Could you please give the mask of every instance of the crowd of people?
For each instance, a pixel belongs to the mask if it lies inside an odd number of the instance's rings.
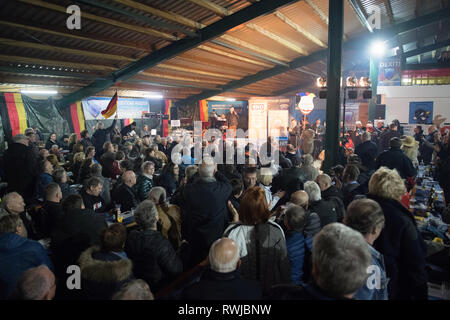
[[[58,140],[54,132],[45,143],[34,127],[14,136],[2,158],[2,181],[7,182],[7,193],[2,197],[0,217],[0,298],[33,300],[48,299],[190,299],[194,300],[211,299],[293,299],[326,300],[356,299],[369,300],[427,300],[426,247],[408,205],[408,195],[414,185],[420,163],[434,165],[436,175],[447,197],[449,193],[449,133],[443,135],[432,125],[426,137],[418,128],[415,136],[403,136],[400,124],[394,122],[386,128],[357,124],[355,130],[342,137],[341,158],[327,175],[314,162],[318,157],[320,145],[305,141],[316,135],[323,137],[326,129],[319,122],[303,130],[295,125],[286,152],[279,152],[279,164],[251,162],[247,151],[245,164],[216,164],[211,156],[205,156],[199,164],[172,162],[172,151],[182,140],[178,137],[151,136],[148,129],[136,134],[136,123],[117,131],[117,116],[109,128],[99,123],[92,134],[87,130]],[[68,278],[74,266],[80,270],[79,286],[70,287]],[[124,224],[116,216],[132,211],[135,223]],[[206,149],[218,140],[202,141],[200,148]],[[276,147],[269,138],[269,152],[274,152]]]

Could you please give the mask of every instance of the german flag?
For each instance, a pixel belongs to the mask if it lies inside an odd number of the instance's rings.
[[[208,120],[208,107],[207,100],[200,100],[199,102],[200,114],[200,118],[202,122],[207,122]]]
[[[12,137],[20,133],[24,133],[27,127],[27,116],[21,94],[19,93],[4,93],[0,95],[0,113],[2,120],[3,125],[4,133],[8,142],[12,141]]]
[[[117,103],[118,101],[117,90],[115,94],[109,103],[106,109],[101,112],[102,115],[107,119],[114,115],[116,113],[117,109]]]
[[[170,110],[172,106],[172,100],[167,100],[169,99],[165,100],[165,110],[164,115],[168,115],[170,120]],[[168,136],[168,126],[169,120],[163,120],[163,135],[164,137]]]
[[[85,128],[85,120],[81,101],[71,104],[67,111],[66,116],[66,117],[68,121],[71,132],[76,133],[81,140],[80,132],[81,132],[86,129]]]

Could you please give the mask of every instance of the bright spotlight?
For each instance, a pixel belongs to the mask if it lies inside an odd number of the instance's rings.
[[[372,42],[372,44],[370,49],[370,53],[373,57],[374,56],[380,57],[384,55],[386,51],[386,46],[384,42],[379,40]]]

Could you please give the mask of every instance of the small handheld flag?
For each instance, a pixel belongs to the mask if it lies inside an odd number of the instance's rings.
[[[101,112],[102,115],[107,119],[109,118],[116,113],[117,109],[117,103],[118,101],[117,90],[115,94],[109,103],[106,109]]]

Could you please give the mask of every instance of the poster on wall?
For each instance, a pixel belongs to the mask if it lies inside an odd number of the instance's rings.
[[[267,101],[255,101],[249,101],[249,124],[248,137],[251,142],[259,146],[267,139]]]
[[[378,82],[378,86],[401,86],[401,62],[399,58],[390,59],[379,62],[379,67]]]
[[[268,113],[268,118],[269,136],[274,137],[287,137],[288,135],[287,129],[289,125],[289,111],[287,110],[269,110]]]
[[[422,102],[410,102],[409,117],[409,123],[412,124],[432,124],[433,120],[433,101],[426,101]]]
[[[118,98],[117,114],[119,119],[126,119],[131,118],[138,119],[142,117],[143,112],[149,112],[150,105],[148,99]],[[106,109],[107,106],[111,99],[112,98],[106,97],[94,97],[82,100],[83,109],[85,116],[85,120],[104,120],[104,118],[101,114],[102,110]]]
[[[207,100],[208,108],[208,112],[210,115],[214,111],[216,111],[217,115],[225,114],[225,115],[229,113],[229,110],[232,106],[238,114],[239,114],[246,111],[248,105],[248,101],[211,101]]]

